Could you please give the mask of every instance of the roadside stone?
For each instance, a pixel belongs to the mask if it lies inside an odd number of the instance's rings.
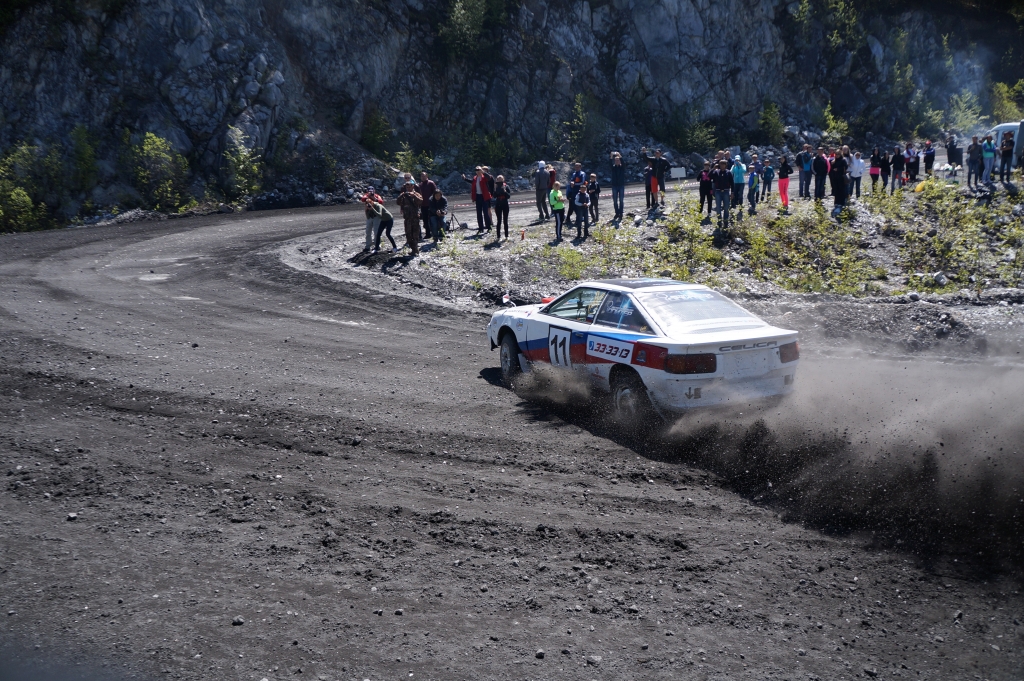
[[[66,520],[69,522],[73,522],[77,520],[78,516],[77,513],[68,513]]]
[[[240,616],[237,616],[233,618],[232,623],[233,626],[241,626],[245,624],[245,620]]]
[[[542,649],[538,649],[535,654],[536,659],[544,659],[545,655],[545,651]]]
[[[396,609],[394,614],[397,616],[403,616],[404,614],[404,610],[402,609]]]
[[[601,656],[593,655],[587,657],[586,660],[587,665],[592,666],[600,666],[603,658]]]

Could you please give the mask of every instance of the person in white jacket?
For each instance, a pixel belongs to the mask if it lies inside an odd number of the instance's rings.
[[[862,158],[862,154],[858,151],[854,155],[851,161],[849,170],[850,176],[850,185],[848,195],[853,196],[860,197],[861,182],[866,169],[866,165]]]

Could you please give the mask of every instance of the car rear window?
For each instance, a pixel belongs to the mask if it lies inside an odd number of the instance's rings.
[[[709,290],[642,291],[636,295],[642,305],[656,316],[667,327],[684,327],[705,326],[699,322],[720,320],[734,326],[737,322],[751,327],[763,325],[762,321],[720,294]]]
[[[609,292],[595,320],[594,324],[606,326],[621,330],[647,334],[651,334],[652,330],[650,325],[627,294],[618,292]]]

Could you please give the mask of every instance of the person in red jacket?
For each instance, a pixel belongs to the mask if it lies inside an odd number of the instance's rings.
[[[492,229],[492,223],[490,211],[491,191],[488,180],[483,167],[477,165],[473,178],[467,178],[464,174],[462,178],[471,184],[471,198],[476,206],[479,233],[488,232]]]

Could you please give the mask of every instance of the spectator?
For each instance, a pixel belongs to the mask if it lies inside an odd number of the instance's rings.
[[[743,195],[746,177],[745,178],[747,167],[741,162],[741,157],[737,155],[733,160],[733,165],[731,169],[733,184],[732,204],[739,208],[739,214],[742,218],[742,211]]]
[[[760,176],[753,162],[752,161],[748,178],[748,187],[747,198],[749,206],[749,214],[752,216],[757,214],[756,207],[758,201],[760,189]]]
[[[860,198],[861,184],[865,168],[865,164],[862,158],[861,151],[854,154],[850,164],[849,174],[851,179],[850,184],[849,194],[856,196],[856,198]]]
[[[423,232],[427,235],[423,238],[429,238],[433,236],[431,232],[431,215],[428,204],[430,198],[434,196],[437,186],[435,182],[431,180],[426,172],[421,172],[420,177],[420,181],[416,188],[418,192],[423,199],[423,204],[421,208],[421,217],[423,224]]]
[[[492,196],[490,188],[482,166],[476,166],[473,178],[467,178],[464,174],[462,178],[471,184],[471,199],[475,202],[478,224],[478,233],[483,233],[486,225],[486,231],[490,231],[492,225],[489,207]]]
[[[396,253],[398,250],[397,245],[392,236],[391,231],[394,225],[394,220],[392,215],[386,208],[382,201],[378,203],[375,201],[370,204],[379,221],[376,231],[373,253],[378,253],[380,248],[381,235],[385,234],[392,246],[391,253]]]
[[[506,183],[503,175],[499,175],[496,179],[494,193],[496,218],[495,231],[495,242],[500,242],[501,238],[502,225],[504,224],[505,239],[507,240],[509,232],[508,220],[510,208],[509,203],[511,196],[511,187]]]
[[[646,162],[646,166],[643,171],[643,179],[645,191],[646,204],[646,208],[649,212],[652,208],[652,200],[651,191],[652,183],[656,181],[654,177],[654,172],[653,163],[649,158]]]
[[[400,208],[403,216],[406,240],[413,256],[417,256],[419,252],[420,229],[419,222],[420,210],[423,204],[422,196],[416,190],[414,184],[410,181],[405,184],[396,201]]]
[[[968,166],[967,179],[967,184],[970,189],[972,176],[976,187],[977,188],[982,172],[982,146],[976,134],[967,149],[967,162]]]
[[[380,224],[380,213],[372,208],[372,204],[377,203],[383,203],[383,198],[375,192],[375,187],[369,186],[365,194],[360,197],[360,201],[364,203],[364,211],[366,219],[365,232],[365,243],[364,252],[369,252],[373,247],[375,233]]]
[[[588,192],[588,186],[587,182],[583,182],[576,194],[574,199],[575,203],[576,226],[577,238],[589,238],[589,216],[590,196]],[[581,224],[583,229],[581,235]]]
[[[569,180],[569,184],[567,192],[567,197],[569,205],[568,212],[568,218],[571,220],[577,205],[575,199],[581,188],[586,181],[586,175],[582,170],[582,165],[579,161],[574,164],[574,170],[571,174]]]
[[[445,235],[444,232],[445,218],[448,213],[448,201],[439,188],[437,188],[429,200],[428,205],[430,215],[431,227],[431,232],[435,243],[442,241]]]
[[[712,204],[714,192],[711,174],[711,162],[705,161],[703,168],[698,175],[699,201],[700,199],[699,211],[703,215],[705,203],[707,204],[707,214],[709,219],[712,211]]]
[[[907,176],[910,183],[916,182],[919,171],[920,157],[916,145],[912,142],[908,142],[905,149],[904,153]]]
[[[930,140],[925,141],[925,147],[923,152],[924,168],[926,177],[931,177],[935,158],[935,150]]]
[[[881,174],[881,154],[879,149],[877,146],[873,148],[871,156],[869,160],[869,173],[871,177],[871,182],[872,194],[874,194],[878,180]],[[885,184],[883,180],[883,186]]]
[[[813,175],[812,166],[815,157],[811,150],[811,144],[804,144],[803,149],[796,157],[795,161],[799,172],[799,198],[811,199],[811,191],[810,186]]]
[[[892,171],[892,162],[888,152],[883,151],[880,155],[879,166],[879,175],[881,182],[882,191],[883,193],[887,190],[890,176]]]
[[[776,172],[773,159],[769,159],[761,172],[761,200],[763,201],[772,190],[772,183],[775,178]]]
[[[995,161],[996,153],[996,146],[991,135],[987,135],[982,145],[982,161],[983,165],[982,178],[982,182],[986,185],[990,183]]]
[[[1013,132],[1008,131],[1004,134],[1000,149],[1001,154],[1000,171],[1000,182],[1006,182],[1010,181],[1012,177],[1013,155],[1015,144]]]
[[[899,146],[895,146],[892,158],[892,169],[893,173],[892,184],[892,194],[898,188],[904,187],[906,163],[905,157]]]
[[[664,193],[666,190],[666,177],[671,166],[668,160],[664,157],[661,149],[656,149],[653,157],[647,155],[647,150],[645,146],[641,151],[642,157],[651,162],[654,175],[657,181],[657,188],[653,191],[661,193],[661,205],[664,206]]]
[[[733,182],[731,173],[726,158],[720,158],[717,168],[711,171],[711,179],[715,197],[715,210],[718,214],[721,228],[727,231],[729,224],[730,198]]]
[[[794,169],[789,165],[788,156],[782,155],[778,174],[778,186],[779,194],[783,209],[783,214],[788,214],[789,200],[789,192],[790,176]]]
[[[824,154],[824,149],[819,147],[812,163],[811,171],[814,177],[814,198],[817,202],[823,200],[825,196],[825,182],[829,172],[829,164]]]
[[[848,197],[848,173],[849,167],[845,156],[840,152],[837,156],[830,170],[830,179],[834,201],[834,206],[833,215],[838,216],[841,209],[846,205]]]
[[[552,189],[549,193],[549,199],[552,214],[555,220],[555,235],[556,241],[561,241],[563,224],[565,217],[565,204],[566,198],[564,193],[561,188],[561,184],[556,180],[553,184]]]
[[[543,222],[550,218],[548,196],[550,189],[550,175],[544,162],[539,160],[537,169],[534,175],[534,182],[536,194],[536,203],[539,214],[538,222]]]
[[[488,203],[488,214],[490,215],[496,201],[494,197],[495,183],[495,177],[490,172],[490,167],[485,165],[483,168],[485,177],[487,178],[488,186],[491,197]]]
[[[625,173],[625,167],[622,162],[622,158],[620,152],[613,152],[612,156],[611,183],[613,206],[615,214],[615,219],[620,220],[624,217]]]
[[[600,186],[596,174],[591,173],[587,191],[588,191],[590,203],[590,215],[595,226],[598,224],[599,216],[599,209]]]

